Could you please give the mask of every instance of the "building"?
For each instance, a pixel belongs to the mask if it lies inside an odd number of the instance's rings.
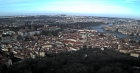
[[[130,56],[134,57],[138,57],[136,58],[140,57],[140,53],[134,52],[133,51],[130,55]]]

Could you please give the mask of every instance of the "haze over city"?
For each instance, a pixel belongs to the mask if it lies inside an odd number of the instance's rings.
[[[6,16],[23,15],[39,15],[56,14],[63,14],[76,15],[80,15],[97,16],[114,17],[132,18],[140,19],[140,13],[139,7],[140,1],[138,0],[0,0],[0,16]]]

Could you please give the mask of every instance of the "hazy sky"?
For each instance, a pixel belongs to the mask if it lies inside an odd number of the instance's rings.
[[[15,15],[32,15],[51,14],[61,14],[80,15],[88,15],[105,16],[122,17],[129,17],[136,18],[140,18],[140,0],[0,0],[0,16]]]

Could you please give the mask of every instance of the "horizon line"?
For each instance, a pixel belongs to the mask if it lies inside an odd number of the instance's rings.
[[[89,16],[98,17],[102,17],[113,18],[117,18],[130,19],[140,20],[140,18],[134,17],[121,17],[117,16],[119,17],[115,16],[107,16],[103,15],[105,16],[101,15],[94,15],[90,14],[92,15],[88,14],[63,14],[65,13],[59,14],[55,14],[51,13],[53,14],[32,14],[34,15],[29,14],[25,14],[13,15],[5,15],[1,16],[0,14],[0,17],[8,17],[21,16],[36,16],[47,15],[45,16],[50,15],[60,15],[73,16]]]

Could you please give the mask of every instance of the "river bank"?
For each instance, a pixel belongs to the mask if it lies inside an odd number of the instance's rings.
[[[140,37],[134,37],[129,35],[123,34],[116,32],[112,32],[104,30],[103,27],[107,26],[105,25],[110,26],[114,24],[101,24],[103,25],[93,26],[92,28],[93,30],[97,30],[98,32],[105,33],[109,33],[114,35],[118,38],[122,38],[121,39],[125,38],[129,38],[135,41],[137,40],[140,41]]]

